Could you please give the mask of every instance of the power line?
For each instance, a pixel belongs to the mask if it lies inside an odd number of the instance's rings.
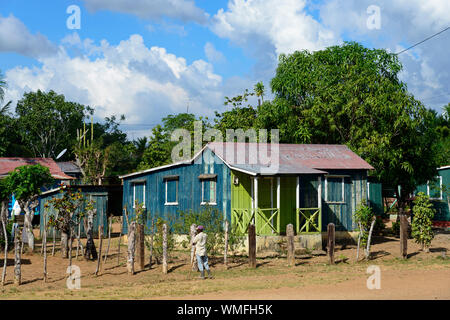
[[[397,55],[398,55],[418,45],[438,35],[450,29],[450,27],[448,27],[444,29],[421,41],[397,53],[394,54]]]

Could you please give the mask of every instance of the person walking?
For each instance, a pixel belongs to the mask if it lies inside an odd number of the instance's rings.
[[[197,261],[198,265],[198,268],[201,273],[200,279],[205,279],[204,269],[208,272],[208,276],[211,280],[213,278],[208,264],[208,259],[206,250],[207,234],[203,232],[205,228],[201,225],[197,227],[197,234],[194,238],[192,244],[195,248]]]

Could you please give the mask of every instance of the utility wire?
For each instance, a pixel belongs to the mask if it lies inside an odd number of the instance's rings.
[[[450,29],[450,27],[448,27],[444,29],[421,41],[397,53],[394,54],[397,55],[398,55],[418,45],[438,35]]]

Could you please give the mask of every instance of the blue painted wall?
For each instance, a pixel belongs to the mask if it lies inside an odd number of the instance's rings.
[[[216,205],[210,205],[210,208],[218,210],[224,214],[229,221],[231,221],[231,199],[230,170],[225,164],[208,149],[205,149],[202,155],[192,164],[185,164],[136,175],[123,179],[123,205],[126,206],[130,218],[135,216],[133,205],[133,199],[134,195],[139,200],[145,200],[145,213],[147,230],[151,227],[152,217],[156,220],[159,216],[169,221],[171,217],[177,217],[180,211],[188,212],[189,210],[200,212],[207,206],[201,205],[202,199],[202,185],[198,175],[205,174],[217,174],[216,201]],[[166,188],[164,176],[178,175],[178,205],[165,205]],[[126,220],[124,217],[123,230],[124,235],[128,232]],[[168,190],[169,194],[169,198],[174,197],[173,190]],[[142,194],[145,185],[145,198]]]

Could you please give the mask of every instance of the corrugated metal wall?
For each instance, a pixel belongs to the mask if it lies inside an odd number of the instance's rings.
[[[191,210],[199,212],[206,209],[206,205],[201,205],[202,197],[202,186],[199,177],[200,174],[217,174],[216,205],[210,205],[210,208],[219,210],[230,220],[231,197],[230,196],[230,173],[228,167],[208,149],[206,149],[203,155],[193,165],[181,165],[159,170],[130,177],[123,180],[123,202],[127,209],[131,218],[135,215],[133,207],[134,184],[139,183],[145,183],[145,218],[147,229],[151,229],[151,224],[152,218],[156,219],[160,217],[170,221],[179,215],[180,210],[187,212]],[[164,179],[165,176],[178,176],[178,205],[165,205],[166,187]],[[124,219],[124,233],[128,233],[126,219]]]
[[[117,208],[108,205],[108,191],[99,191],[94,187],[86,188],[82,188],[82,193],[88,201],[92,199],[95,203],[95,206],[97,210],[97,214],[94,218],[94,235],[98,237],[98,230],[99,226],[103,225],[104,236],[107,236],[108,228],[107,215]],[[54,192],[40,197],[40,207],[44,208],[45,203],[46,203],[53,198],[59,198],[62,196],[58,190]],[[44,216],[41,209],[40,220],[40,234],[42,237],[44,225]],[[46,212],[46,215],[56,215],[56,211],[51,204]],[[81,227],[81,231],[82,237],[85,237],[83,222],[82,220]],[[48,228],[48,237],[52,236],[53,228]],[[57,237],[59,238],[59,232],[56,232]],[[80,210],[84,210],[84,206],[83,208]]]

